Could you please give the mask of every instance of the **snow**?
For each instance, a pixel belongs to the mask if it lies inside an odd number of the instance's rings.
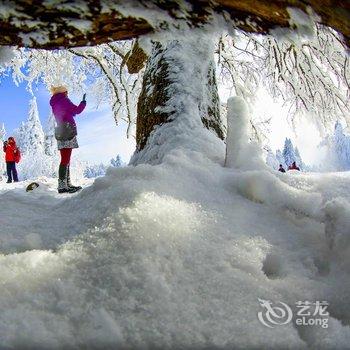
[[[224,168],[224,147],[212,150],[213,160],[206,156],[205,145],[217,138],[209,133],[200,141],[203,151],[178,147],[159,165],[143,164],[121,168],[110,168],[106,176],[84,184],[85,188],[74,196],[56,194],[56,181],[44,178],[39,179],[41,186],[32,192],[25,193],[27,182],[10,185],[0,182],[0,227],[1,248],[0,343],[3,348],[33,347],[38,348],[120,347],[201,348],[299,348],[335,346],[340,349],[345,347],[350,336],[349,325],[350,311],[346,303],[349,287],[349,232],[350,174],[307,174],[293,173],[281,174],[259,170],[247,171]],[[330,304],[330,327],[322,330],[316,327],[297,329],[291,324],[271,330],[260,324],[256,316],[259,309],[258,298],[283,301],[292,305],[299,300],[327,300]],[[333,220],[335,243],[331,250],[326,234],[329,220]]]
[[[79,19],[70,19],[68,23],[71,26],[77,29],[83,33],[85,34],[89,32],[92,28],[92,22],[87,20]]]
[[[6,64],[10,63],[11,60],[15,57],[13,48],[6,46],[1,46],[0,49],[0,65],[6,66]]]
[[[250,123],[250,118],[248,112],[248,106],[243,98],[237,96],[229,99],[227,103],[228,107],[227,116],[226,156],[225,165],[229,167],[236,167],[245,170],[264,169],[265,165],[261,157],[261,153],[258,146],[255,142],[250,141],[251,136]]]
[[[289,22],[290,28],[283,28],[279,27],[271,29],[270,32],[276,39],[281,40],[288,40],[292,42],[297,45],[301,44],[308,41],[313,40],[316,35],[316,23],[321,23],[321,19],[313,10],[311,6],[306,6],[306,12],[298,8],[294,7],[287,7],[287,11],[290,17]]]
[[[316,33],[315,32],[315,22],[321,23],[321,18],[313,11],[312,7],[308,6],[306,9],[307,13],[297,8],[287,7],[287,11],[290,17],[289,22],[291,26],[295,26],[297,30],[298,35],[301,37],[305,37],[309,39],[313,37]]]
[[[350,169],[350,136],[349,134],[339,121],[337,121],[334,127],[334,131],[325,137],[318,146],[318,151],[324,157],[320,157],[320,164],[318,164],[318,168],[322,171],[346,171]]]
[[[286,172],[288,170],[289,166],[291,166],[293,162],[296,162],[297,167],[302,171],[310,171],[314,167],[306,166],[302,160],[299,151],[297,147],[294,148],[292,141],[286,137],[283,152],[282,152],[278,148],[274,154],[268,146],[264,148],[266,152],[266,164],[271,168],[278,171],[280,164],[283,168]]]

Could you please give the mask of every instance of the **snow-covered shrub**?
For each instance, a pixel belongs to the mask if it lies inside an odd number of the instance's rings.
[[[87,164],[85,168],[84,169],[83,174],[85,178],[94,178],[102,176],[104,176],[109,166],[116,168],[122,167],[123,163],[119,154],[115,157],[117,158],[112,158],[110,161],[110,165],[102,164],[104,163],[96,164]]]
[[[84,177],[89,178],[95,178],[100,176],[104,176],[106,173],[107,166],[102,163],[99,164],[89,165],[88,164],[84,170],[83,175],[84,173]]]
[[[323,170],[330,171],[330,170],[343,171],[350,170],[350,134],[346,133],[345,129],[338,120],[335,125],[333,133],[329,135],[320,143],[319,148],[320,152],[324,151],[325,158],[321,167]]]
[[[269,205],[280,210],[288,210],[297,214],[301,214],[313,217],[318,217],[318,213],[321,208],[322,199],[321,196],[315,193],[309,193],[292,187],[281,181],[278,177],[267,171],[253,171],[249,172],[245,172],[237,178],[237,188],[240,194],[249,199],[255,202]]]

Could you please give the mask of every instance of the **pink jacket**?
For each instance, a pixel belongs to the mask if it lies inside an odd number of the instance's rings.
[[[50,104],[57,123],[67,122],[76,127],[75,119],[74,121],[74,116],[81,113],[84,109],[86,105],[85,101],[80,102],[79,106],[74,105],[67,96],[63,93],[59,93],[52,96],[50,100]]]

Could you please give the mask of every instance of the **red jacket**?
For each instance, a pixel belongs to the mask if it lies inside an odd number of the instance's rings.
[[[17,158],[16,156],[19,151],[16,145],[16,142],[14,141],[10,142],[7,142],[7,144],[3,146],[3,150],[5,153],[5,161],[8,162],[15,162]]]
[[[297,167],[295,163],[291,164],[288,168],[288,170],[296,170],[300,171],[300,168],[298,166]]]

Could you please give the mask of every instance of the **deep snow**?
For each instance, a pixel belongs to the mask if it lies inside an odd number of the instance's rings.
[[[349,226],[350,173],[331,174],[273,173],[265,171],[240,171],[223,167],[224,147],[214,162],[198,152],[173,152],[162,165],[142,165],[109,170],[107,176],[96,180],[77,195],[56,195],[54,180],[41,179],[42,186],[33,192],[25,193],[26,183],[10,185],[0,182],[1,251],[0,278],[0,348],[70,348],[120,347],[197,348],[201,347],[260,348],[347,348],[350,340],[349,275]],[[258,298],[283,301],[292,305],[299,300],[328,300],[331,317],[328,330],[319,327],[298,329],[291,324],[270,329],[260,324],[257,318],[259,307]],[[338,218],[333,227],[336,242],[330,251],[325,231],[323,206],[332,216],[332,206],[337,205]]]

